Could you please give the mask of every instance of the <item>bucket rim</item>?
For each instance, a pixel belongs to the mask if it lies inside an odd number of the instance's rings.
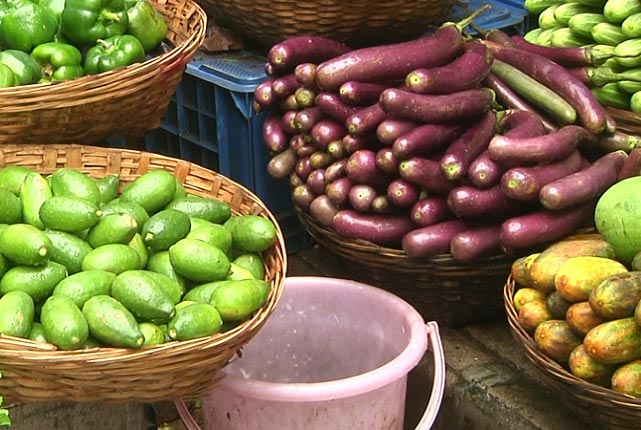
[[[403,378],[417,365],[427,351],[428,343],[428,330],[425,321],[418,311],[407,302],[394,294],[380,288],[353,280],[330,277],[294,276],[285,278],[285,289],[308,282],[320,283],[325,288],[348,288],[366,290],[368,294],[380,297],[401,309],[409,331],[407,345],[395,358],[365,373],[331,381],[307,383],[281,383],[249,379],[227,373],[224,368],[219,372],[223,376],[214,388],[232,391],[240,395],[257,399],[287,402],[318,402],[352,397],[374,391]]]

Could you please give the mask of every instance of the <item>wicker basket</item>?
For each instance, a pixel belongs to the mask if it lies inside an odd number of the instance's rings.
[[[195,54],[203,42],[205,35],[207,16],[200,6],[192,0],[153,0],[153,5],[165,15],[168,25],[167,39],[175,46],[168,51],[137,64],[121,69],[52,84],[35,84],[0,89],[0,143],[75,143],[93,144],[110,137],[141,137],[148,131],[159,127],[188,62]]]
[[[502,291],[506,275],[508,274],[513,260],[504,255],[499,255],[471,263],[463,263],[453,259],[449,253],[428,258],[414,259],[408,257],[402,250],[378,246],[366,241],[346,238],[319,224],[304,212],[297,210],[299,219],[317,243],[341,258],[338,262],[346,266],[355,280],[384,288],[409,302],[428,320],[434,320],[443,325],[452,327],[504,317]]]
[[[230,204],[233,214],[258,214],[266,217],[277,225],[276,243],[265,256],[266,278],[272,288],[266,304],[247,321],[226,333],[185,341],[175,341],[139,349],[113,348],[96,348],[73,351],[57,351],[53,345],[0,335],[0,394],[8,401],[31,403],[56,400],[118,402],[138,401],[142,402],[171,401],[180,398],[190,398],[201,394],[215,382],[217,371],[227,364],[258,331],[272,312],[282,292],[287,265],[287,257],[284,239],[274,216],[251,191],[219,174],[188,162],[146,152],[75,145],[45,144],[4,145],[0,154],[0,166],[19,164],[46,174],[64,166],[73,167],[94,177],[99,177],[111,173],[119,174],[122,187],[149,170],[162,168],[174,172],[189,193],[217,198]]]
[[[355,0],[351,1],[337,0],[305,0],[301,1],[279,0],[198,0],[217,22],[227,27],[239,35],[263,46],[268,47],[288,37],[300,35],[320,35],[344,42],[355,47],[409,39],[424,33],[430,25],[439,25],[445,21],[455,0]]]
[[[509,325],[514,338],[538,371],[543,382],[558,395],[559,400],[564,404],[589,426],[596,430],[639,430],[641,423],[641,399],[631,397],[597,385],[589,383],[573,375],[559,364],[542,353],[537,347],[532,337],[520,324],[513,300],[516,284],[509,276],[504,286],[504,303]]]

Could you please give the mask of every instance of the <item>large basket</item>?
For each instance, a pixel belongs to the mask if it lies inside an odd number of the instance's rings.
[[[77,143],[94,144],[105,139],[115,137],[141,137],[148,131],[159,127],[188,62],[202,45],[205,35],[207,16],[200,6],[193,0],[153,0],[152,4],[165,15],[168,26],[167,38],[173,46],[170,50],[140,63],[121,69],[52,84],[35,84],[0,89],[0,143]]]
[[[402,250],[379,246],[366,241],[347,238],[317,223],[307,214],[299,210],[297,212],[300,220],[317,243],[339,257],[338,263],[345,265],[352,277],[356,280],[383,288],[401,297],[411,304],[428,320],[434,320],[445,326],[455,327],[504,317],[503,310],[502,289],[513,260],[505,255],[499,255],[468,263],[459,262],[449,254],[417,259],[408,257]]]
[[[537,370],[545,384],[556,393],[560,401],[564,404],[589,426],[596,430],[639,430],[641,421],[641,399],[631,397],[597,385],[589,383],[577,377],[541,352],[528,332],[520,325],[514,304],[515,282],[509,276],[504,286],[504,303],[508,321],[513,337]]]
[[[371,45],[413,38],[425,32],[432,25],[439,25],[445,21],[455,0],[304,0],[300,1],[282,0],[198,0],[216,21],[248,39],[263,46],[268,47],[286,38],[301,35],[321,35],[355,46]]]
[[[271,288],[267,302],[251,318],[228,332],[186,341],[172,341],[164,344],[137,349],[103,347],[72,351],[56,350],[53,345],[0,335],[0,393],[6,400],[30,403],[56,400],[118,402],[138,401],[143,402],[170,401],[180,398],[191,398],[205,392],[216,380],[216,375],[258,331],[272,312],[282,292],[287,265],[287,256],[283,236],[274,216],[252,192],[222,175],[188,162],[146,152],[76,145],[44,144],[22,144],[18,145],[4,145],[0,154],[0,166],[19,164],[46,174],[64,166],[73,167],[94,177],[99,177],[112,173],[118,173],[123,187],[150,169],[165,169],[173,172],[189,193],[217,198],[230,204],[233,214],[258,214],[271,220],[277,227],[276,243],[264,256],[267,280]]]

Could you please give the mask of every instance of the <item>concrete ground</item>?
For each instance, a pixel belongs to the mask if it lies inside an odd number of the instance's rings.
[[[587,427],[540,382],[535,369],[513,339],[506,320],[501,317],[495,321],[475,324],[462,328],[440,327],[441,340],[444,347],[447,368],[445,393],[434,430],[552,430],[579,429]],[[13,405],[10,412],[13,423],[12,430],[153,430],[184,430],[172,402],[151,405],[133,404],[118,405],[57,403],[34,405]],[[335,258],[320,247],[311,246],[290,256],[288,276],[325,276],[349,278],[349,273],[336,264]],[[432,360],[427,354],[420,364],[409,374],[406,413],[406,430],[414,429],[424,410],[432,379]]]

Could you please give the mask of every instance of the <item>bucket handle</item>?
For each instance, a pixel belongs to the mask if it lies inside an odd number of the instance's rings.
[[[438,324],[434,320],[426,323],[428,337],[430,341],[428,346],[431,348],[434,360],[434,374],[431,394],[425,411],[415,430],[430,430],[436,420],[444,394],[446,369],[443,347],[440,337]],[[190,413],[184,401],[176,400],[175,405],[184,424],[187,430],[202,430]]]
[[[434,321],[426,322],[427,330],[427,334],[430,340],[429,344],[432,350],[434,361],[434,374],[431,394],[425,411],[415,430],[430,430],[436,420],[444,394],[446,369],[443,347],[440,337],[438,323]]]

